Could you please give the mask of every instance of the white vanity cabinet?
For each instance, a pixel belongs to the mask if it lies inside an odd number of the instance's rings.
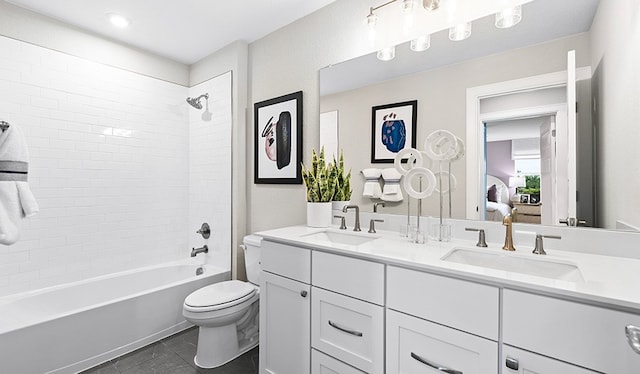
[[[512,347],[507,345],[503,345],[501,362],[503,374],[553,374],[557,373],[566,374],[596,374],[597,372],[593,371],[537,354]]]
[[[640,315],[623,312],[561,299],[506,289],[503,292],[503,341],[505,345],[519,348],[599,372],[621,374],[640,374],[640,354],[634,352],[629,344],[625,331],[626,326],[640,326]],[[554,373],[554,371],[541,371],[539,373]]]
[[[310,303],[311,299],[310,272],[310,250],[266,241],[262,241],[261,252],[262,275],[260,293],[260,373],[279,374],[294,374],[309,373],[311,365],[310,354]]]
[[[313,251],[312,256],[312,296],[311,343],[313,348],[364,372],[372,374],[384,374],[384,268],[383,264],[326,253]]]
[[[388,309],[386,318],[387,350],[386,373],[391,374],[401,373],[406,374],[442,371],[440,372],[474,374],[497,373],[499,306],[499,288],[401,268],[388,265],[387,274],[387,305]]]

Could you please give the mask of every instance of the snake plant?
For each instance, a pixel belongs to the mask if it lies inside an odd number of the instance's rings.
[[[313,148],[312,153],[311,167],[308,170],[302,163],[302,174],[303,180],[307,189],[307,202],[331,202],[335,191],[336,182],[335,168],[327,166],[323,147],[320,153],[319,156]]]
[[[344,155],[342,149],[340,153],[339,161],[336,160],[334,155],[332,167],[336,170],[336,186],[332,200],[333,201],[346,201],[350,200],[351,195],[352,191],[350,185],[351,169],[345,176],[344,161]]]

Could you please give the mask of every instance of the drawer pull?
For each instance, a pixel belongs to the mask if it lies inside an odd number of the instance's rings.
[[[307,294],[308,294],[306,290],[302,290],[300,293],[301,297],[306,298]]]
[[[631,325],[626,325],[625,330],[628,342],[634,352],[640,354],[640,327],[638,327]]]
[[[463,372],[461,371],[456,370],[444,367],[441,367],[440,365],[430,362],[427,360],[423,358],[412,352],[411,353],[411,357],[416,360],[423,364],[442,372],[449,374],[463,374]]]
[[[363,335],[363,333],[356,331],[347,329],[340,326],[329,320],[328,323],[330,326],[341,331],[358,337],[362,337]]]

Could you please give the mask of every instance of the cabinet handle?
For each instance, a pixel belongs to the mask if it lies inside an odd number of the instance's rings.
[[[305,298],[307,296],[308,292],[306,290],[302,290],[300,293],[301,297]]]
[[[352,330],[351,330],[341,327],[330,320],[328,320],[328,324],[332,327],[341,331],[358,337],[362,337],[364,335],[362,334],[364,333]]]
[[[427,360],[419,356],[413,352],[411,352],[411,357],[416,360],[423,364],[442,372],[449,374],[463,374],[463,372],[461,371],[456,370],[440,366],[440,365],[430,362]]]
[[[633,351],[639,354],[640,354],[640,327],[638,327],[631,325],[626,325],[625,330],[628,342]]]
[[[508,368],[514,370],[519,370],[519,363],[517,359],[512,359],[514,358],[507,357],[505,363]]]

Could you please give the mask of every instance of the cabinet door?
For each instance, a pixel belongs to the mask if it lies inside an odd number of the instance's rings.
[[[503,368],[502,374],[555,374],[559,373],[566,374],[595,374],[596,372],[540,355],[505,345],[504,344],[502,355],[501,364]]]
[[[311,374],[365,374],[365,373],[342,362],[332,357],[322,353],[312,348],[312,367]]]
[[[387,374],[424,374],[428,373],[473,374],[493,374],[498,373],[497,360],[498,354],[497,343],[492,341],[424,320],[390,310],[387,311]]]
[[[260,374],[295,374],[308,373],[310,369],[310,285],[272,274],[263,271],[260,292]]]

